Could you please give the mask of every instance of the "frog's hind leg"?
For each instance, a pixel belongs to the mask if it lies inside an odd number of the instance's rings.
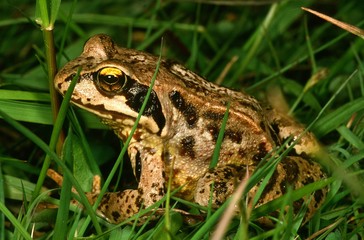
[[[136,162],[140,162],[140,168],[135,171],[140,171],[140,175],[138,187],[137,189],[128,189],[121,192],[109,192],[104,195],[98,209],[98,213],[113,223],[119,223],[128,218],[138,213],[143,208],[147,208],[162,199],[165,193],[164,184],[165,186],[165,180],[163,176],[164,170],[164,166],[160,156],[160,152],[153,149],[147,149],[135,144],[129,146],[129,152],[132,164],[136,170],[137,166]],[[144,218],[143,216],[142,218],[138,220],[139,224],[143,224]]]

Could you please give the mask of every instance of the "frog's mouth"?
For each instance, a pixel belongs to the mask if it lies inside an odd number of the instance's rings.
[[[80,99],[71,99],[72,103],[85,110],[94,114],[104,120],[113,128],[120,128],[128,126],[129,127],[133,126],[139,113],[135,112],[131,115],[129,115],[118,111],[107,109],[104,104],[95,104],[82,102]],[[143,126],[151,132],[160,135],[163,129],[164,128],[159,128],[158,124],[154,120],[152,116],[142,115],[139,121],[139,125]]]

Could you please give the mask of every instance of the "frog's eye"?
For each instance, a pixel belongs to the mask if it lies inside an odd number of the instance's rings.
[[[129,77],[123,72],[119,69],[114,67],[107,67],[100,69],[97,73],[97,78],[96,76],[97,84],[103,91],[104,91],[111,94],[115,94],[120,92],[126,84]]]

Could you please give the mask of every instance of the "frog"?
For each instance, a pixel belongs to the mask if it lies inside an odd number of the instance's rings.
[[[284,195],[289,188],[298,189],[310,183],[324,179],[326,175],[321,165],[314,158],[320,150],[320,146],[313,133],[306,131],[304,126],[288,115],[264,104],[242,91],[235,91],[212,83],[175,61],[137,50],[120,47],[107,34],[97,34],[88,39],[80,56],[69,62],[54,77],[54,86],[63,96],[67,91],[73,78],[78,78],[70,100],[73,104],[98,116],[124,143],[130,135],[144,101],[146,101],[144,110],[127,147],[134,175],[138,182],[137,188],[115,192],[106,192],[97,208],[97,213],[109,222],[117,224],[160,201],[166,194],[168,185],[171,191],[178,190],[175,196],[205,207],[219,208],[233,193],[236,187],[247,174],[252,174],[265,161],[272,161],[281,147],[292,149],[277,164],[273,174],[257,202],[257,207]],[[324,188],[316,191],[311,196],[297,201],[292,207],[296,214],[303,204],[307,204],[308,219],[322,206],[328,190]],[[224,127],[215,166],[210,166],[223,122]],[[260,182],[249,190],[246,197],[251,200],[260,188]],[[95,192],[90,199],[96,199],[99,192]],[[149,89],[149,99],[145,99]]]

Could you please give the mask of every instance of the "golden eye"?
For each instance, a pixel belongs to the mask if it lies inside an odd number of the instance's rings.
[[[128,77],[125,73],[120,70],[120,69],[112,67],[107,67],[100,69],[97,73],[97,83],[100,88],[105,91],[112,94],[113,93],[117,93],[121,91],[121,90],[125,85],[127,81]]]

